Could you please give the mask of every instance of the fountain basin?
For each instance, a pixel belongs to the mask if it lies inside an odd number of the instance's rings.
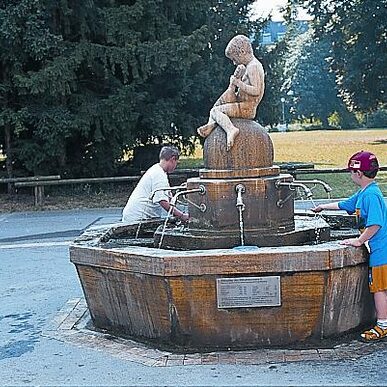
[[[367,276],[367,254],[364,249],[345,246],[332,242],[306,246],[296,246],[178,251],[126,245],[130,240],[117,242],[109,247],[99,240],[106,231],[101,229],[82,237],[70,246],[70,257],[77,270],[94,325],[118,335],[127,336],[196,349],[211,349],[226,348],[243,349],[261,346],[283,346],[298,342],[309,342],[340,334],[371,322],[374,316],[372,299],[368,291]],[[267,290],[269,294],[253,295],[254,301],[249,298],[254,288],[262,293]],[[259,306],[250,306],[258,300]]]
[[[264,247],[300,245],[309,244],[317,239],[321,242],[330,240],[330,225],[321,218],[317,218],[319,219],[296,216],[293,221],[293,229],[288,229],[284,226],[282,230],[278,225],[275,233],[272,229],[257,228],[253,229],[249,228],[244,228],[244,238],[245,244]],[[160,241],[162,237],[161,247],[169,249],[184,250],[230,248],[240,245],[240,234],[233,230],[226,230],[208,229],[204,231],[203,229],[190,227],[191,228],[181,230],[177,227],[169,227],[165,229],[159,227],[154,234],[155,246],[159,246]]]

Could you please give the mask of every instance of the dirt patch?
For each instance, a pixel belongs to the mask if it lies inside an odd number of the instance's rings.
[[[25,194],[10,195],[6,194],[0,194],[0,213],[36,211],[42,211],[71,209],[94,208],[101,208],[124,207],[129,195],[127,192],[101,192],[99,193],[78,194],[74,195],[69,194],[49,195],[45,197],[43,205],[39,206],[34,206],[34,196]]]

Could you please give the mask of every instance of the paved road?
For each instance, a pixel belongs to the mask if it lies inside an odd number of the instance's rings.
[[[108,353],[59,341],[42,336],[45,326],[53,319],[68,300],[83,296],[74,266],[69,262],[68,243],[90,225],[118,222],[120,215],[119,209],[97,209],[90,210],[0,214],[0,385],[152,385],[174,385],[183,386],[214,385],[271,385],[283,386],[294,385],[383,385],[387,386],[386,350],[370,354],[355,361],[347,360],[289,363],[254,366],[249,365],[208,365],[176,367],[150,367],[114,357]]]

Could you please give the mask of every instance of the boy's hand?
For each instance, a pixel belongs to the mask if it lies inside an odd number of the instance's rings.
[[[311,208],[311,211],[316,212],[314,213],[318,213],[321,212],[324,208],[320,205],[317,206],[313,208]]]
[[[351,246],[358,247],[362,246],[363,243],[357,238],[352,238],[350,239],[346,239],[340,242],[340,244],[345,245]]]
[[[233,75],[231,75],[230,80],[230,84],[231,86],[240,87],[240,86],[243,82],[239,79],[237,78]]]

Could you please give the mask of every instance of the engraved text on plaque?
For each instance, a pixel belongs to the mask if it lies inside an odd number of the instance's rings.
[[[217,278],[217,298],[218,308],[230,308],[253,307],[276,306],[281,306],[280,287],[280,276],[268,276],[266,277],[248,277],[226,278]]]

